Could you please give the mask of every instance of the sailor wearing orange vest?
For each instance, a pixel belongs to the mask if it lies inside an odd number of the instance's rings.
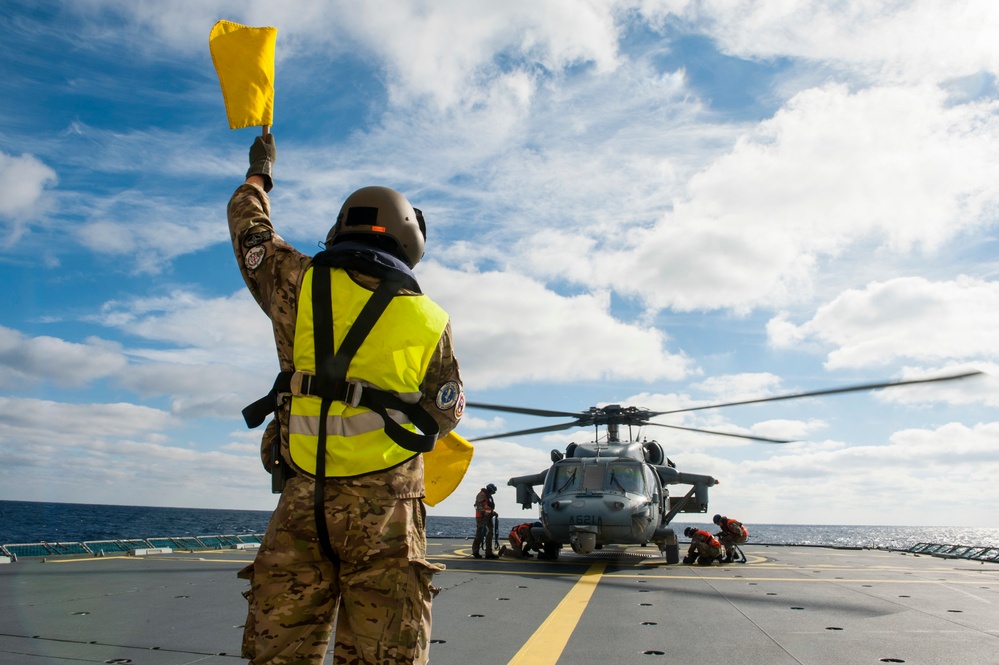
[[[687,527],[684,531],[684,535],[692,540],[687,555],[683,558],[683,563],[688,564],[696,563],[700,565],[709,565],[716,560],[720,560],[722,553],[722,547],[719,541],[709,532],[691,527]]]
[[[270,394],[243,410],[248,426],[258,426],[273,412],[261,444],[262,460],[281,496],[254,561],[238,575],[250,581],[242,654],[252,665],[321,664],[336,625],[333,658],[338,663],[425,663],[428,658],[433,574],[444,567],[426,561],[423,455],[456,426],[464,408],[464,397],[447,314],[422,293],[412,271],[424,252],[424,218],[401,194],[385,187],[366,187],[349,195],[326,239],[325,250],[313,257],[300,253],[276,233],[270,218],[271,169],[277,155],[272,134],[255,140],[245,183],[234,192],[228,207],[229,230],[240,271],[253,297],[271,320],[281,372]]]
[[[508,537],[511,547],[511,551],[514,556],[525,558],[532,558],[531,550],[541,553],[541,543],[533,537],[532,527],[543,527],[540,521],[534,522],[526,522],[516,526],[511,530]]]
[[[494,536],[493,521],[496,516],[493,496],[497,490],[494,484],[490,483],[477,494],[474,505],[476,524],[476,531],[472,546],[473,551],[472,555],[476,558],[481,558],[480,548],[484,539],[485,549],[485,558],[489,559],[498,558],[498,554],[493,553],[493,542]]]
[[[720,527],[720,531],[716,535],[719,541],[725,549],[725,563],[732,562],[735,557],[736,545],[746,542],[748,535],[748,530],[742,523],[734,519],[730,519],[717,513],[713,518],[713,522]]]

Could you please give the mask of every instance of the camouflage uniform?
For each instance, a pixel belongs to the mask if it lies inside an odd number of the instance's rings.
[[[540,552],[543,544],[533,536],[532,527],[536,525],[541,526],[540,522],[535,523],[527,522],[514,527],[509,533],[508,537],[513,555],[522,558],[531,558],[530,551]]]
[[[747,535],[744,531],[744,525],[736,520],[721,516],[719,520],[715,522],[722,529],[715,535],[725,550],[726,559],[730,561],[734,559],[737,544],[745,543],[747,539]]]
[[[696,557],[696,562],[700,565],[710,565],[714,560],[719,558],[722,554],[722,548],[718,540],[711,534],[705,531],[699,529],[690,535],[691,541],[686,558],[692,562]]]
[[[257,665],[322,664],[335,623],[334,663],[426,663],[431,625],[432,574],[445,568],[426,561],[423,459],[418,455],[389,470],[350,478],[328,478],[325,487],[325,518],[337,562],[327,560],[319,547],[313,507],[315,483],[301,472],[285,486],[254,563],[239,573],[252,584],[245,594],[249,604],[241,655]],[[313,259],[295,250],[272,230],[269,199],[258,185],[250,182],[238,187],[228,205],[228,220],[233,247],[243,278],[259,305],[272,321],[280,369],[292,370],[298,294],[302,280]],[[458,422],[454,409],[440,410],[434,402],[439,388],[449,381],[462,382],[452,348],[450,324],[446,326],[421,387],[421,406],[435,418],[444,437]],[[281,457],[289,465],[288,426],[290,398],[279,408]],[[267,426],[261,444],[262,462],[270,470],[270,449],[279,431],[274,419]],[[373,290],[380,280],[351,271],[354,281]]]

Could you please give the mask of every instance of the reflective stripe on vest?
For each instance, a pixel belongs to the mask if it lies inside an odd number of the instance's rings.
[[[347,373],[347,380],[395,393],[405,402],[416,404],[421,397],[420,386],[448,321],[447,314],[425,295],[400,295],[392,299],[355,354]],[[413,457],[415,453],[399,446],[384,433],[382,417],[364,407],[352,407],[342,402],[333,401],[327,418],[326,477],[355,476],[391,468]],[[307,473],[315,474],[321,402],[319,396],[293,396],[289,426],[290,453],[295,465]],[[344,336],[373,292],[359,285],[343,269],[333,268],[331,273],[334,349],[339,349]],[[314,373],[316,366],[312,303],[312,268],[308,268],[299,297],[293,358],[296,370]],[[389,416],[408,430],[417,430],[400,411],[388,410]]]

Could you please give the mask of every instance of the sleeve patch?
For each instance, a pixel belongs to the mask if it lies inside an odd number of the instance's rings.
[[[266,255],[266,248],[261,245],[253,247],[246,252],[244,259],[244,264],[247,270],[252,271],[258,268],[261,264]]]
[[[242,242],[245,248],[252,248],[261,244],[271,239],[272,235],[270,230],[262,229],[264,230],[252,230],[243,237]]]
[[[449,381],[441,386],[436,396],[435,403],[438,409],[442,411],[449,410],[457,404],[462,393],[461,389],[456,381]]]

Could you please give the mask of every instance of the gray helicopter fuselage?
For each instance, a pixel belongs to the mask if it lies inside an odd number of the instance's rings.
[[[642,443],[622,443],[618,444],[581,444],[569,448],[571,456],[555,462],[548,471],[540,498],[540,516],[547,540],[570,544],[575,551],[585,553],[605,544],[644,544],[653,541],[664,511],[664,489],[652,466],[645,462]]]

